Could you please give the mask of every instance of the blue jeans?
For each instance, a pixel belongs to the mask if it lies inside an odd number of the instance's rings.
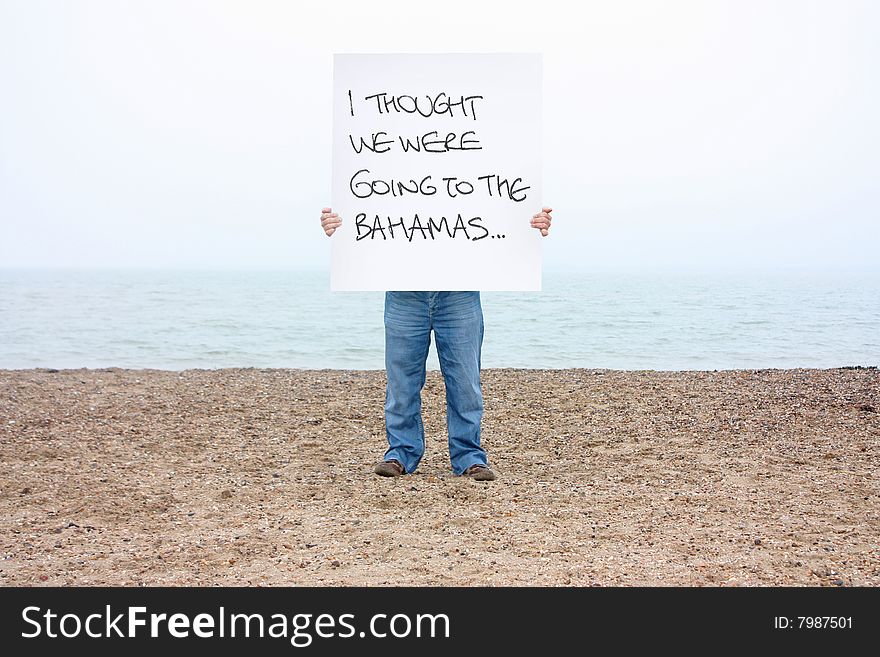
[[[436,348],[445,384],[449,454],[453,472],[458,475],[474,464],[488,465],[486,453],[480,443],[481,420],[484,410],[480,376],[482,343],[484,331],[482,308],[478,291],[442,291],[438,292],[388,291],[385,297],[384,321],[385,327],[385,357],[387,376],[385,409],[386,431],[389,447],[384,456],[384,460],[397,459],[409,474],[416,469],[425,451],[425,438],[421,412],[421,392],[426,380],[426,363],[433,329]]]

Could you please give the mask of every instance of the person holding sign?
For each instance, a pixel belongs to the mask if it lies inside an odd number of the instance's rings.
[[[414,472],[424,454],[425,441],[421,410],[421,391],[426,381],[426,365],[432,329],[446,389],[449,451],[453,472],[482,482],[496,479],[480,441],[483,400],[480,377],[483,318],[479,291],[387,291],[385,299],[385,355],[387,379],[385,410],[386,434],[389,447],[373,471],[379,476],[398,476]],[[322,209],[320,220],[327,237],[332,236],[342,223],[342,218],[329,207]],[[552,208],[545,207],[531,218],[531,226],[547,237],[550,228]]]

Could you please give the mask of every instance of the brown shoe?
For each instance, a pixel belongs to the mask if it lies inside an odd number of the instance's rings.
[[[474,464],[468,468],[463,472],[463,476],[469,477],[477,481],[490,481],[495,480],[496,477],[493,471],[486,465],[478,464]]]
[[[405,469],[399,461],[393,459],[391,460],[379,462],[374,468],[374,473],[381,476],[390,477],[405,475]]]

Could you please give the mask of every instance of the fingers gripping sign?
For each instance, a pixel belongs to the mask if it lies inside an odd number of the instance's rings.
[[[322,227],[328,237],[332,236],[338,227],[341,225],[342,221],[338,214],[333,212],[331,208],[326,207],[322,209],[320,219]]]
[[[540,230],[542,236],[546,237],[549,233],[552,218],[551,214],[553,209],[549,207],[543,207],[542,210],[531,218],[531,226],[536,229]]]

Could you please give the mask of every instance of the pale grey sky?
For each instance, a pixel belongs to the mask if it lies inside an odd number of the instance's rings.
[[[332,58],[333,52],[542,52],[544,56],[544,202],[555,207],[554,229],[544,248],[545,266],[585,263],[601,266],[682,265],[711,266],[815,265],[876,267],[880,235],[880,74],[880,3],[847,1],[627,2],[372,2],[158,1],[0,1],[0,266],[97,266],[276,267],[329,265],[329,243],[316,222],[319,209],[329,202]]]

